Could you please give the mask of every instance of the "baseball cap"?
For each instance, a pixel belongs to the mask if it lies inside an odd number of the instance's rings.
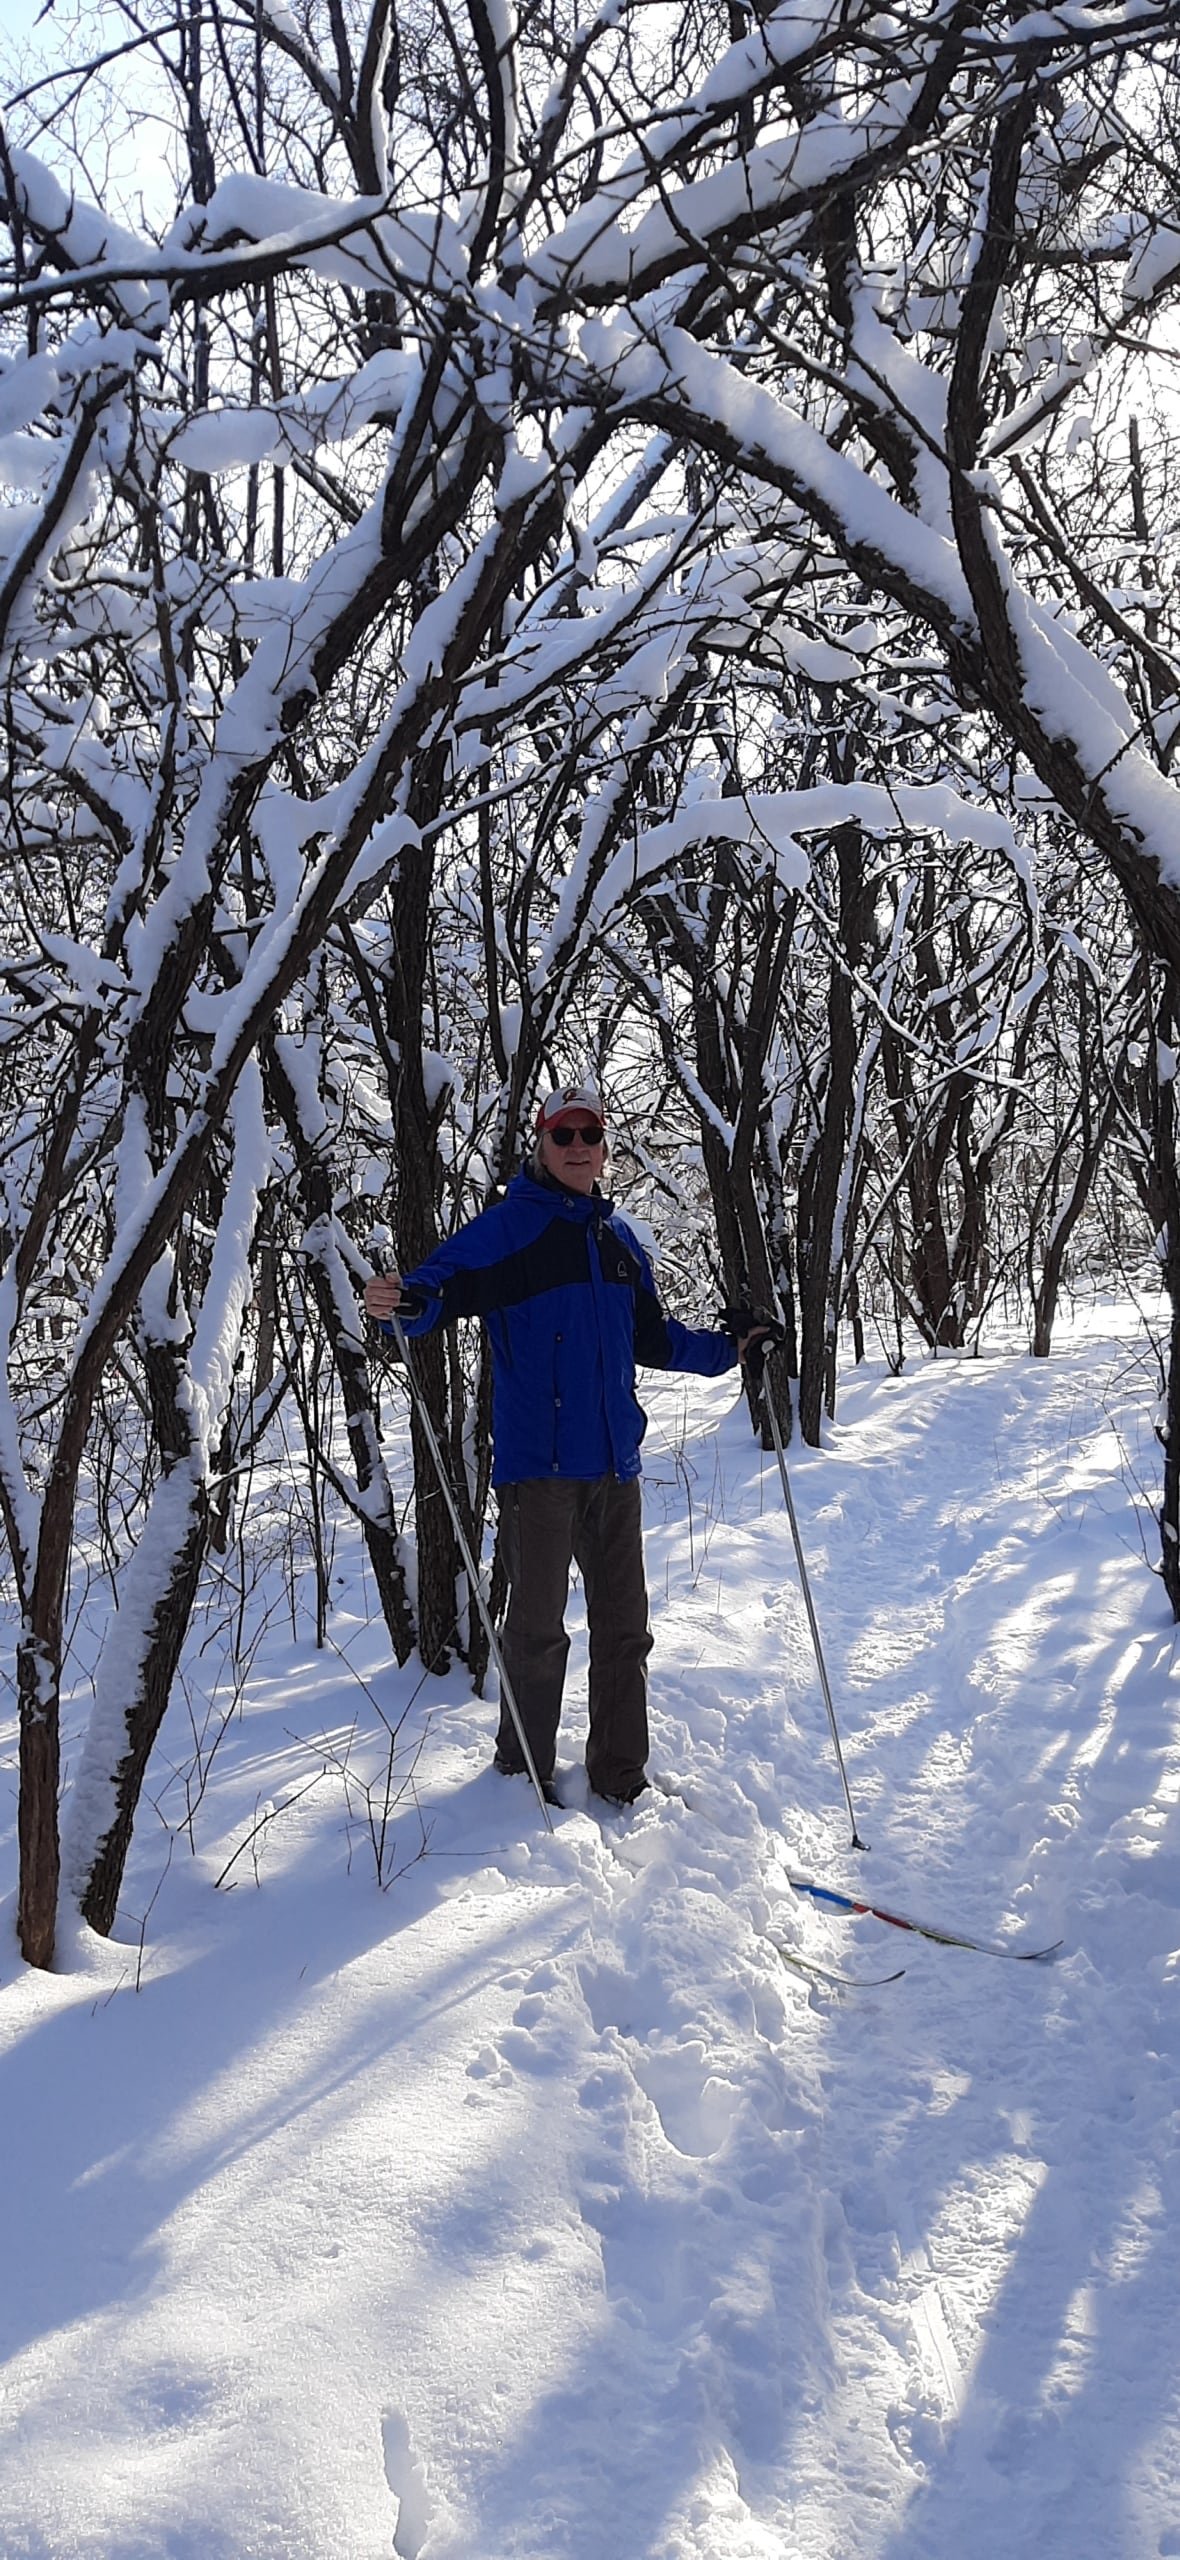
[[[569,1110],[579,1110],[600,1121],[605,1121],[604,1107],[599,1093],[590,1085],[571,1085],[552,1092],[539,1106],[534,1127],[538,1134],[559,1121]]]

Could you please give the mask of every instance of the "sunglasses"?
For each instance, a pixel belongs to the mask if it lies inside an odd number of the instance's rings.
[[[594,1123],[584,1127],[577,1127],[565,1124],[549,1127],[545,1132],[559,1149],[568,1149],[578,1140],[583,1140],[588,1147],[597,1147],[605,1142],[605,1128],[600,1124]]]

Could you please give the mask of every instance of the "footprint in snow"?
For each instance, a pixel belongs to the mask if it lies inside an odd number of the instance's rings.
[[[630,2057],[635,2079],[654,2107],[668,2143],[687,2158],[711,2158],[722,2146],[742,2110],[742,2093],[736,2086],[713,2075],[708,2068],[704,2046],[695,2041],[661,2052],[644,2049]]]
[[[466,2065],[466,2076],[474,2085],[466,2094],[466,2103],[479,2103],[485,2101],[494,2090],[510,2082],[512,2075],[510,2068],[496,2047],[486,2043],[472,2057]]]
[[[602,1962],[582,1960],[577,1967],[578,1980],[596,2037],[604,2037],[612,2027],[627,2036],[640,2036],[658,2030],[667,2012],[667,1992],[655,1974],[647,1975],[641,1968],[631,1973]]]
[[[532,1987],[517,2003],[511,2024],[500,2031],[497,2040],[499,2051],[510,2066],[541,2077],[554,2076],[565,2069],[567,2061],[567,2041],[564,2018],[547,1995],[557,1977],[534,1976]]]
[[[383,2418],[382,2429],[385,2473],[397,2509],[391,2545],[397,2560],[419,2560],[429,2534],[431,2521],[430,2502],[423,2468],[412,2452],[408,2422],[400,2411],[392,2410]]]

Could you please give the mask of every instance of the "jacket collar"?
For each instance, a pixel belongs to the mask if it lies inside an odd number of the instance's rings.
[[[514,1179],[511,1188],[517,1195],[559,1204],[567,1210],[579,1215],[610,1217],[613,1213],[613,1201],[604,1195],[597,1184],[590,1195],[576,1193],[545,1172],[537,1176],[524,1169]]]

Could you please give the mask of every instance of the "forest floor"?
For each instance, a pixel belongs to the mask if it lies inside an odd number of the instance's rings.
[[[578,1601],[562,1748],[572,1802],[547,1831],[528,1787],[490,1770],[494,1710],[463,1683],[393,1670],[353,1532],[337,1529],[328,1645],[322,1651],[258,1545],[243,1606],[253,1656],[236,1699],[224,1664],[232,1574],[195,1636],[142,1814],[115,1940],[67,1927],[54,1975],[24,1972],[15,1949],[15,1723],[0,1727],[0,2407],[0,2548],[5,2560],[859,2560],[1155,2560],[1180,2552],[1180,1688],[1176,1634],[1151,1560],[1155,1381],[1138,1316],[1103,1307],[1075,1319],[1044,1364],[1016,1344],[848,1373],[823,1451],[788,1454],[865,1855],[853,1852],[774,1462],[758,1450],[732,1380],[647,1379],[646,1534],[654,1615],[652,1795],[627,1816],[592,1813],[584,1793],[585,1647]],[[1013,1948],[1063,1944],[1046,1964],[1009,1963],[824,1909],[792,1888],[792,1872]],[[805,1968],[900,1980],[844,1993]],[[76,1625],[80,1660],[101,1605],[96,1581]]]

